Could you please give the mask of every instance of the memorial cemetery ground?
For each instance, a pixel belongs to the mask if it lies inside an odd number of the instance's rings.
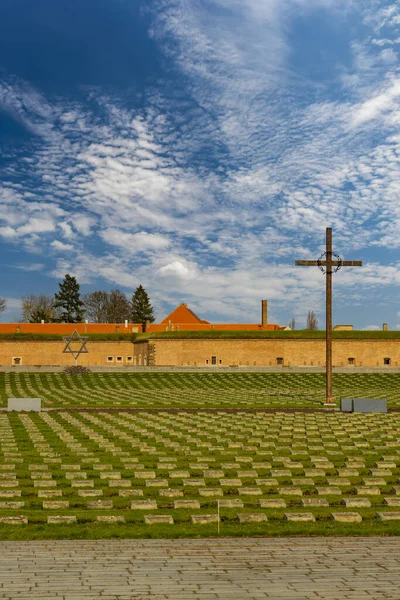
[[[0,374],[0,405],[6,407],[8,397],[41,397],[45,408],[89,407],[140,408],[194,408],[198,409],[219,408],[320,408],[325,401],[325,377],[323,373],[253,373],[249,372],[225,373],[183,372],[123,373],[91,373],[79,376],[69,376],[62,373],[15,372]],[[400,373],[337,373],[333,375],[334,399],[339,403],[340,397],[368,397],[387,400],[390,408],[400,407]]]
[[[218,536],[227,536],[387,534],[400,534],[400,411],[384,414],[350,414],[323,411],[323,374],[239,373],[93,373],[78,377],[55,373],[3,373],[2,399],[11,396],[42,396],[46,410],[39,413],[0,413],[0,539],[19,539],[133,537],[183,537]],[[337,374],[334,380],[335,391],[341,395],[387,397],[389,408],[399,406],[397,374]],[[283,412],[286,407],[318,409],[307,412]],[[269,412],[262,409],[279,407],[283,409]]]

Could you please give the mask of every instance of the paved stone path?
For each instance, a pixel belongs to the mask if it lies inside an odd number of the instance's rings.
[[[396,538],[295,538],[168,540],[0,542],[0,599],[17,600],[52,599],[75,600],[81,599],[132,600],[211,600],[215,599],[244,600],[268,598],[301,600],[322,599],[338,600],[347,599],[400,599],[400,539]]]

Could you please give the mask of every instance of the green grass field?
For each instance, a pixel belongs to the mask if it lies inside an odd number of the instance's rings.
[[[41,397],[45,407],[75,407],[80,406],[103,407],[160,408],[282,408],[321,407],[325,399],[325,377],[322,373],[147,373],[92,373],[80,376],[70,376],[60,373],[10,373],[0,374],[0,386],[1,402],[4,407],[8,397]],[[341,397],[369,397],[388,400],[388,407],[400,407],[400,374],[371,374],[333,374],[334,400],[339,401]]]
[[[219,501],[220,535],[341,534],[400,533],[400,461],[398,433],[400,415],[300,414],[195,413],[76,413],[57,411],[50,413],[0,414],[0,539],[27,539],[53,537],[165,537],[217,535]],[[341,522],[352,517],[358,521],[347,523]]]
[[[3,405],[8,396],[40,396],[51,411],[38,413],[0,413],[0,539],[98,538],[115,537],[189,537],[228,535],[357,535],[400,534],[400,413],[364,414],[283,412],[285,407],[321,407],[324,393],[323,374],[269,373],[96,373],[75,377],[57,373],[11,373],[0,376]],[[397,374],[336,374],[334,379],[335,393],[339,395],[387,397],[391,406],[399,406]],[[281,406],[282,412],[251,412],[247,409]],[[124,412],[123,407],[137,407],[137,412]],[[86,407],[99,408],[93,412],[75,410]],[[227,412],[226,408],[238,408],[238,413]],[[184,408],[199,409],[188,414]],[[201,409],[216,408],[212,414]],[[110,407],[120,409],[108,413]]]

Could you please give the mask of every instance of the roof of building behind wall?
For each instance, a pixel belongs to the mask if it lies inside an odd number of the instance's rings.
[[[185,303],[182,303],[163,320],[160,324],[167,324],[171,321],[171,324],[209,324],[209,322],[205,320],[200,319]]]

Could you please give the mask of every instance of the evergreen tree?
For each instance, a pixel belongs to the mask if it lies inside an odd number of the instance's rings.
[[[133,323],[141,323],[145,332],[146,326],[146,322],[150,321],[152,324],[155,320],[153,309],[151,305],[149,296],[143,287],[140,284],[136,289],[132,297],[132,308],[131,319]]]
[[[38,308],[39,309],[33,311],[30,316],[29,321],[29,323],[41,323],[42,321],[47,322],[52,322],[49,318],[48,314],[44,309]]]
[[[66,274],[62,283],[59,283],[60,292],[55,294],[55,302],[54,307],[59,308],[61,313],[60,317],[60,321],[70,323],[82,322],[84,314],[83,303],[80,297],[80,293],[79,291],[80,287],[75,277]]]

